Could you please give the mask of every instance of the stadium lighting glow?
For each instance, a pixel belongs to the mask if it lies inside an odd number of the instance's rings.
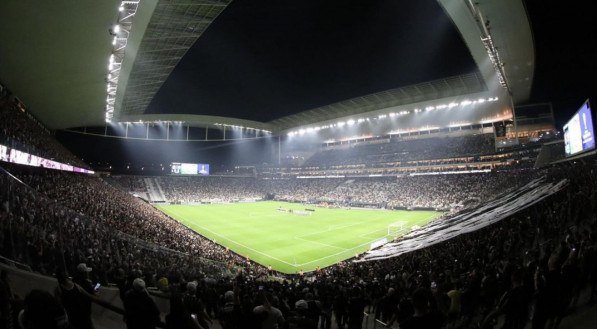
[[[125,11],[124,10],[124,6],[121,6],[118,8],[119,12]]]
[[[120,29],[120,25],[116,24],[113,29],[114,33],[120,33],[121,27]]]
[[[458,122],[456,123],[451,123],[447,126],[450,128],[454,128],[464,126],[470,125],[473,123],[469,122]]]
[[[451,109],[458,106],[466,106],[474,104],[482,104],[486,102],[494,102],[498,100],[498,97],[492,97],[488,98],[480,98],[473,101],[466,99],[459,102],[453,101],[447,104],[439,104],[426,106],[424,109],[419,108],[415,108],[411,110],[403,110],[399,112],[392,112],[385,114],[380,114],[373,117],[367,117],[355,119],[350,119],[346,121],[341,121],[327,125],[319,126],[312,128],[303,128],[297,131],[292,131],[288,133],[288,136],[302,135],[308,132],[317,131],[337,127],[342,127],[346,125],[351,126],[365,122],[369,122],[372,120],[378,120],[390,117],[391,118],[406,115],[412,113],[419,113],[425,111],[429,111],[445,109]],[[411,132],[432,130],[437,129],[441,127],[425,127],[420,130],[411,130]],[[410,131],[393,131],[388,134],[399,134],[408,132]],[[459,123],[455,127],[467,125],[473,123]],[[496,120],[490,120],[489,122],[493,122]],[[486,123],[485,120],[480,123]]]

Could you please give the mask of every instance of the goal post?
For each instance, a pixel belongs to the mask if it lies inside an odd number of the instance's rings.
[[[387,230],[388,230],[387,235],[391,236],[396,237],[404,232],[405,226],[406,226],[406,222],[404,221],[400,221],[393,223],[389,224]]]

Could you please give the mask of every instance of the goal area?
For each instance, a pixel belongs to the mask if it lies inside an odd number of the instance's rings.
[[[397,221],[399,222],[392,223],[388,225],[387,231],[387,235],[394,237],[396,237],[404,233],[405,231],[405,227],[407,223],[406,221]]]

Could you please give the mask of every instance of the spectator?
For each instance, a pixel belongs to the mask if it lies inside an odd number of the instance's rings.
[[[260,329],[277,329],[284,324],[285,320],[283,316],[281,311],[277,308],[271,305],[270,300],[273,297],[269,296],[269,297],[261,290],[260,296],[262,303],[254,308],[253,311],[257,319]]]
[[[133,281],[132,289],[126,293],[123,303],[125,311],[125,319],[128,329],[154,329],[158,326],[162,326],[163,325],[160,319],[160,313],[155,303],[146,290],[145,282],[142,279],[138,278]]]

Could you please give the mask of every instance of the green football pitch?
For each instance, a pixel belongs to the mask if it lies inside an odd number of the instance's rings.
[[[369,250],[373,242],[386,238],[390,241],[397,232],[398,236],[409,232],[413,226],[422,226],[441,214],[433,211],[402,211],[355,209],[336,209],[282,202],[265,201],[253,203],[216,204],[202,205],[161,205],[156,207],[191,229],[238,254],[283,273],[310,272],[318,267],[324,268]],[[293,213],[278,210],[278,208],[293,209]],[[316,211],[305,211],[306,207]]]

